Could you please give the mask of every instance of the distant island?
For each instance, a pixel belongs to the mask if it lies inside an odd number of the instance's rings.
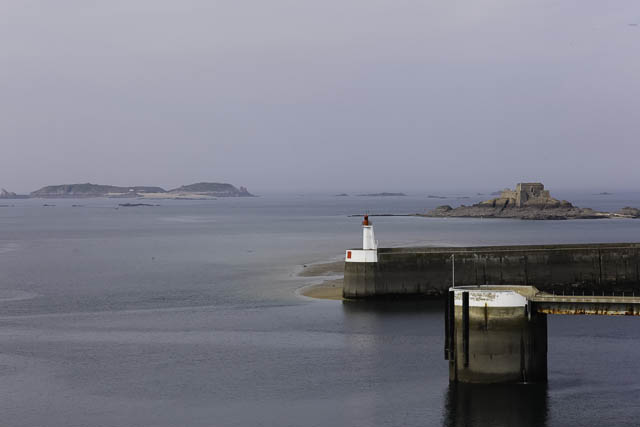
[[[640,218],[640,210],[628,206],[615,213],[599,212],[589,208],[581,208],[573,206],[569,201],[554,199],[541,183],[518,183],[515,190],[506,189],[500,192],[499,197],[468,206],[462,205],[456,208],[446,205],[440,206],[424,214],[418,214],[419,216],[434,217],[469,217],[508,218],[542,220],[573,219],[593,219],[618,217],[635,218]]]
[[[406,194],[399,192],[396,193],[392,192],[382,192],[380,193],[359,194],[357,195],[360,197],[383,197],[402,196],[406,196]]]
[[[98,197],[137,197],[142,193],[152,193],[165,192],[165,190],[159,187],[146,187],[142,186],[122,187],[107,185],[102,185],[87,183],[82,184],[70,184],[46,186],[30,193],[30,197],[35,198],[75,198]]]
[[[146,206],[150,207],[157,206],[159,205],[155,205],[146,203],[122,203],[118,205],[121,207],[137,207]]]
[[[217,183],[201,182],[193,184],[186,185],[170,190],[166,190],[160,187],[152,186],[135,186],[125,187],[87,183],[81,184],[68,184],[47,186],[32,192],[27,196],[18,196],[5,190],[0,194],[0,198],[90,198],[94,197],[127,198],[172,199],[211,199],[221,197],[256,197],[244,187],[236,187],[227,183]]]
[[[168,191],[170,194],[187,196],[190,195],[209,197],[256,197],[248,191],[246,187],[240,186],[239,188],[227,183],[213,183],[201,182],[198,183],[187,185]]]
[[[19,195],[14,192],[9,192],[3,188],[1,189],[0,190],[0,199],[24,199],[30,197],[27,195]]]
[[[334,197],[346,197],[350,196],[346,193],[342,193],[334,195]]]

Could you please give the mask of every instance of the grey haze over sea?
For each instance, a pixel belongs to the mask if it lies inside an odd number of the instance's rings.
[[[158,201],[159,206],[119,207],[120,199],[14,200],[0,202],[0,422],[4,426],[395,426],[564,426],[634,424],[640,417],[640,320],[636,318],[549,316],[549,386],[450,387],[444,354],[441,302],[368,303],[315,300],[297,295],[297,289],[318,279],[296,277],[303,264],[342,259],[344,249],[361,244],[360,219],[348,214],[420,212],[440,204],[469,204],[488,196],[442,200],[416,196],[385,198],[269,195],[257,198],[239,198],[204,201]],[[373,217],[380,245],[460,245],[640,241],[640,220],[531,221],[397,217]],[[622,193],[609,196],[554,192],[555,196],[595,209],[614,210],[628,205],[640,207],[640,193]]]

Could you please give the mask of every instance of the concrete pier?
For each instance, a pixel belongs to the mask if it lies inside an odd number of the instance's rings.
[[[479,288],[471,287],[452,288],[447,299],[447,308],[445,312],[445,358],[449,360],[450,382],[487,383],[547,382],[547,326],[546,315],[535,312],[525,294],[532,288],[496,286]]]
[[[375,262],[345,262],[343,297],[349,298],[428,297],[443,296],[452,284],[453,260],[455,255],[455,285],[473,286],[488,285],[507,285],[532,286],[549,293],[610,294],[640,295],[640,243],[613,243],[608,244],[590,244],[503,246],[431,248],[425,247],[403,248],[378,248]]]
[[[620,295],[614,296],[578,295],[557,295],[545,293],[532,286],[463,286],[450,289],[446,300],[445,317],[445,357],[449,362],[450,381],[456,383],[544,383],[547,379],[547,314],[584,315],[613,315],[640,316],[640,297]]]

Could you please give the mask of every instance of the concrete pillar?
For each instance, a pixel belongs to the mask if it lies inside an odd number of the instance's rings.
[[[447,329],[449,337],[445,339],[449,363],[450,381],[472,383],[498,383],[547,382],[547,327],[545,315],[534,313],[527,298],[505,286],[493,287],[463,287],[451,289],[449,301],[453,295],[453,304],[449,303],[454,315],[448,314],[445,318],[449,325]]]

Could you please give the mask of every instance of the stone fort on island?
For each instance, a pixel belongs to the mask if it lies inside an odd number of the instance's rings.
[[[558,207],[571,207],[572,205],[567,201],[561,201],[550,196],[549,191],[544,189],[543,183],[518,183],[515,190],[507,189],[503,190],[500,197],[479,203],[480,206],[489,206],[494,207],[498,206],[505,207],[515,207],[519,208],[531,206]]]

